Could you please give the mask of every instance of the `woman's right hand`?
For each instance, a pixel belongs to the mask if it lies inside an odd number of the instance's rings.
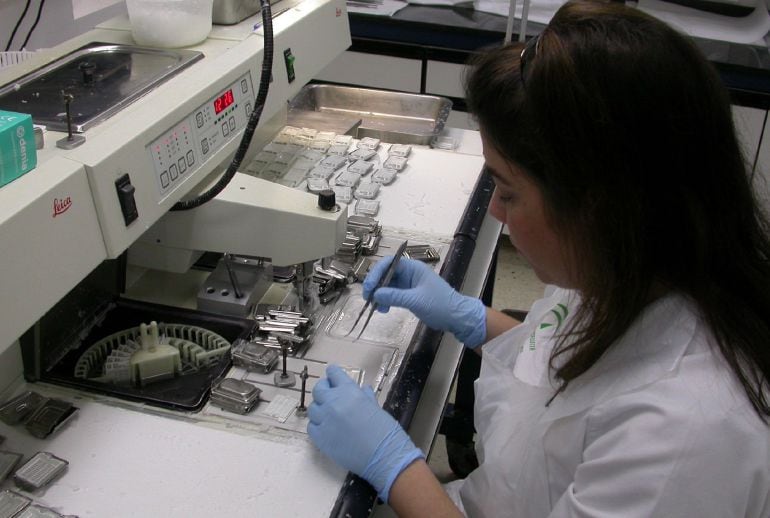
[[[403,259],[399,262],[389,285],[374,291],[373,300],[378,303],[378,311],[387,312],[391,306],[402,307],[408,309],[427,325],[432,328],[450,332],[469,348],[475,348],[486,340],[486,307],[479,299],[463,295],[455,290],[426,264],[420,261],[409,259]],[[393,259],[391,255],[381,260],[373,266],[363,282],[363,297],[367,300]]]

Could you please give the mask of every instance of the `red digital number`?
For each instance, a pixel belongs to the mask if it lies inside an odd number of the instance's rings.
[[[229,90],[214,100],[214,106],[215,114],[218,114],[222,111],[234,103],[234,96],[232,90]]]

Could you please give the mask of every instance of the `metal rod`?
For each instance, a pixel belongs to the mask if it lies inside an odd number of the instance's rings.
[[[306,410],[305,404],[306,396],[306,381],[308,377],[308,368],[306,364],[300,374],[301,382],[301,387],[300,404],[298,408],[301,410]]]
[[[235,274],[231,266],[231,254],[227,253],[223,256],[224,263],[236,298],[242,298],[242,293],[239,288]]]
[[[288,376],[287,369],[288,344],[284,343],[281,343],[282,355],[282,370],[281,377],[285,378]]]
[[[66,115],[68,138],[67,136],[68,141],[73,139],[72,124],[70,105],[74,97],[72,94],[62,92],[65,104],[65,111]]]

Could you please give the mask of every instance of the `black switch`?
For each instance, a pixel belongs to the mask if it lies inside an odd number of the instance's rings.
[[[127,226],[138,218],[138,211],[134,197],[135,187],[132,185],[128,174],[125,174],[116,180],[115,183],[118,197],[125,224]]]
[[[289,84],[295,80],[295,73],[294,64],[296,59],[293,55],[290,48],[287,48],[284,52],[284,58],[287,74]]]

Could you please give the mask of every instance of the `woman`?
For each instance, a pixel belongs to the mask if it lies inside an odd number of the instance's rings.
[[[480,125],[486,163],[496,182],[490,213],[508,226],[512,242],[550,288],[521,324],[452,290],[425,265],[403,259],[390,286],[373,293],[380,307],[406,306],[429,326],[452,332],[469,347],[483,353],[475,410],[480,466],[465,479],[441,488],[402,428],[335,366],[315,388],[308,432],[321,450],[370,482],[400,516],[635,516],[770,517],[770,446],[768,386],[770,363],[770,244],[733,128],[728,98],[718,76],[689,40],[650,16],[617,3],[571,2],[560,8],[544,31],[526,45],[499,48],[479,57],[467,81],[467,99]],[[378,263],[363,284],[366,298],[389,260]]]

